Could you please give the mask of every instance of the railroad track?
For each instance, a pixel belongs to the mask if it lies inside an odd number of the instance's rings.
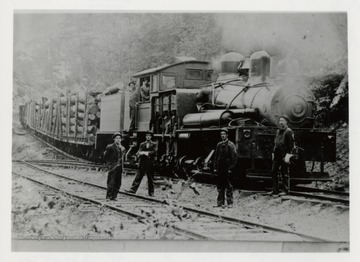
[[[336,203],[341,203],[347,205],[349,205],[350,204],[349,195],[342,195],[336,194],[339,192],[332,192],[334,193],[326,192],[308,192],[292,191],[293,190],[289,191],[288,195],[293,196],[297,196],[306,198],[311,199],[315,199],[323,201],[328,201]]]
[[[302,186],[297,186],[287,194],[290,196],[296,196],[303,197],[307,199],[315,199],[325,201],[336,202],[344,204],[349,206],[349,193],[345,192],[325,190],[313,188]],[[92,169],[98,170],[106,169],[106,165],[96,164],[75,160],[60,160],[48,159],[46,160],[13,160],[13,162],[19,163],[24,162],[31,163],[35,165],[47,166],[54,167],[81,168]],[[133,168],[124,168],[124,171],[130,173],[135,173],[138,171]]]
[[[170,226],[180,234],[186,235],[192,239],[207,240],[233,240],[256,241],[280,241],[289,242],[293,241],[320,242],[331,242],[331,241],[313,236],[280,228],[243,220],[189,207],[178,205],[162,200],[132,194],[120,191],[117,201],[111,201],[105,200],[105,188],[101,186],[78,180],[54,173],[43,169],[33,164],[26,162],[19,162],[13,168],[13,173],[17,175],[64,193],[111,209],[126,215],[137,218],[141,223],[151,223],[155,226]],[[22,174],[26,171],[26,175]]]
[[[56,223],[61,223],[61,220],[66,218],[66,212],[71,212],[68,216],[71,223],[72,230],[67,229],[58,231],[58,234],[51,234],[51,229],[47,232],[40,231],[38,226],[32,227],[31,231],[26,234],[20,230],[14,230],[13,235],[13,239],[20,240],[111,240],[128,240],[131,236],[137,239],[167,239],[173,239],[192,240],[193,238],[175,231],[171,228],[160,226],[155,228],[148,224],[141,221],[136,217],[131,216],[117,212],[105,206],[99,207],[99,204],[88,201],[84,198],[75,197],[71,194],[67,194],[44,184],[30,180],[20,175],[14,175],[13,179],[18,178],[29,181],[26,185],[40,194],[46,202],[48,198],[47,206],[58,214],[62,212],[63,216],[57,216]],[[50,229],[57,225],[52,223],[54,217],[43,210],[33,214],[34,218],[31,217],[32,225],[37,224],[39,220],[46,218],[50,215],[49,221],[44,225],[51,224]],[[23,213],[18,211],[19,205],[15,199],[13,213],[17,215],[22,215]],[[78,231],[72,226],[79,223],[83,229],[86,223],[87,231],[83,230]],[[18,226],[19,220],[14,217],[13,224]],[[31,208],[41,206],[32,205]],[[74,221],[75,216],[78,220]],[[19,223],[22,223],[22,218]],[[20,199],[20,206],[22,200]],[[68,203],[72,204],[66,205]]]
[[[90,168],[101,169],[106,167],[105,165],[97,164],[75,160],[63,160],[49,159],[46,159],[42,160],[14,160],[11,162],[15,162],[20,163],[26,161],[24,162],[31,163],[37,165],[47,166],[58,167],[60,166],[65,167],[70,167],[68,168],[75,167]]]
[[[297,190],[295,191],[306,192],[310,192],[323,193],[337,195],[341,196],[345,196],[349,197],[349,192],[343,191],[339,191],[329,190],[314,188],[313,187],[301,186],[298,185],[293,188]]]
[[[29,172],[29,169],[26,170],[27,176],[18,172],[13,171],[14,175],[21,177],[66,195],[72,197],[97,205],[101,207],[105,207],[129,217],[137,219],[139,223],[148,224],[152,224],[157,227],[167,227],[167,225],[156,224],[157,221],[151,220],[143,208],[140,208],[140,212],[136,212],[127,208],[122,208],[123,204],[127,202],[126,206],[136,204],[135,202],[130,200],[122,201],[121,205],[117,202],[108,201],[104,199],[104,192],[103,188],[94,186],[93,185],[72,179],[50,172],[44,170],[29,163],[23,162],[28,166],[32,168],[34,172]],[[185,239],[203,240],[208,238],[204,236],[173,226],[173,228],[178,235],[183,235]],[[56,180],[48,174],[56,176]],[[24,170],[21,171],[23,174]]]
[[[12,160],[12,162],[16,163],[20,163],[25,162],[40,166],[50,167],[57,168],[61,168],[78,169],[97,170],[95,171],[107,170],[107,169],[106,165],[89,163],[76,160],[62,160],[50,159],[47,159],[43,160]],[[135,174],[138,170],[134,168],[126,168],[125,166],[124,171],[125,172],[129,174]]]

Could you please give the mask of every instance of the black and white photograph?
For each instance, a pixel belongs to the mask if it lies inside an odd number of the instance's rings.
[[[147,251],[166,252],[173,246],[175,252],[297,252],[350,253],[350,214],[354,207],[350,202],[349,140],[350,124],[349,91],[353,82],[349,81],[349,18],[347,11],[245,11],[229,10],[66,10],[13,10],[12,88],[11,177],[11,251],[16,252],[97,252],[102,251],[101,246],[120,246],[114,252],[143,250]],[[85,251],[83,246],[89,244],[93,248]]]

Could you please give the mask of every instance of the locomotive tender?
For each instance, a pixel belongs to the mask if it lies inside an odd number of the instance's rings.
[[[328,180],[328,175],[324,170],[324,163],[336,161],[336,133],[313,128],[316,108],[314,95],[298,80],[287,81],[271,78],[272,58],[264,51],[257,51],[247,58],[240,54],[233,52],[225,54],[220,61],[220,71],[216,82],[214,71],[209,62],[190,59],[142,71],[132,76],[137,80],[137,86],[141,86],[146,79],[150,84],[150,101],[140,101],[136,107],[135,130],[128,132],[130,125],[129,106],[128,102],[129,92],[124,89],[115,94],[101,96],[100,127],[95,137],[89,137],[85,128],[76,134],[71,133],[71,121],[66,120],[65,134],[60,128],[44,129],[38,124],[36,119],[41,119],[41,109],[46,107],[32,102],[20,107],[21,123],[43,139],[73,154],[86,158],[96,160],[110,140],[111,134],[116,131],[122,131],[125,136],[126,157],[129,164],[134,164],[134,156],[148,129],[153,130],[155,139],[158,143],[158,163],[161,170],[175,170],[177,174],[196,176],[201,180],[208,180],[212,178],[212,159],[215,147],[220,138],[218,133],[223,126],[229,128],[229,138],[236,144],[238,161],[234,175],[235,180],[240,182],[244,179],[270,180],[271,157],[278,116],[285,115],[290,119],[289,127],[293,129],[297,145],[296,156],[290,168],[291,182],[302,182]],[[73,103],[80,103],[68,93],[64,110],[71,113],[69,109]],[[306,161],[318,162],[321,169],[316,172],[307,168]],[[53,122],[55,126],[61,114],[61,96],[54,107],[59,115]],[[87,114],[86,108],[82,111],[85,123]]]

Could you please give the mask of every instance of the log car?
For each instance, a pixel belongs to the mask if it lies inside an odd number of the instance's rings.
[[[76,92],[71,93],[69,90],[66,94],[58,94],[57,98],[53,99],[42,98],[40,102],[34,101],[30,101],[20,107],[20,122],[25,127],[33,134],[41,139],[70,154],[78,157],[95,160],[96,151],[94,150],[95,142],[95,138],[97,130],[97,121],[91,120],[93,116],[91,113],[97,106],[92,101],[87,94],[80,94]]]

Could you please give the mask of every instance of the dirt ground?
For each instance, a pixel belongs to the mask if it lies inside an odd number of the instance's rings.
[[[216,187],[212,185],[205,185],[197,183],[184,183],[180,181],[173,181],[170,189],[169,182],[159,178],[155,185],[155,197],[159,199],[163,199],[174,204],[179,204],[191,207],[198,207],[210,211],[215,211],[220,214],[279,227],[289,230],[293,230],[320,237],[333,241],[349,241],[349,208],[341,205],[325,204],[317,202],[312,203],[300,201],[295,198],[279,197],[275,198],[269,195],[262,193],[256,193],[245,191],[234,190],[234,208],[213,208],[216,203],[217,193]],[[53,172],[58,172],[62,174],[73,178],[80,179],[104,186],[106,186],[107,173],[103,171],[67,170],[66,172],[51,168]],[[121,190],[129,189],[134,178],[133,174],[124,174],[122,182]],[[147,180],[145,176],[136,194],[147,196]]]
[[[169,229],[154,228],[127,217],[111,210],[89,203],[72,198],[44,188],[22,178],[15,176],[13,178],[12,217],[13,225],[12,229],[13,235],[13,239],[26,240],[91,240],[128,239],[178,239],[180,238]]]

